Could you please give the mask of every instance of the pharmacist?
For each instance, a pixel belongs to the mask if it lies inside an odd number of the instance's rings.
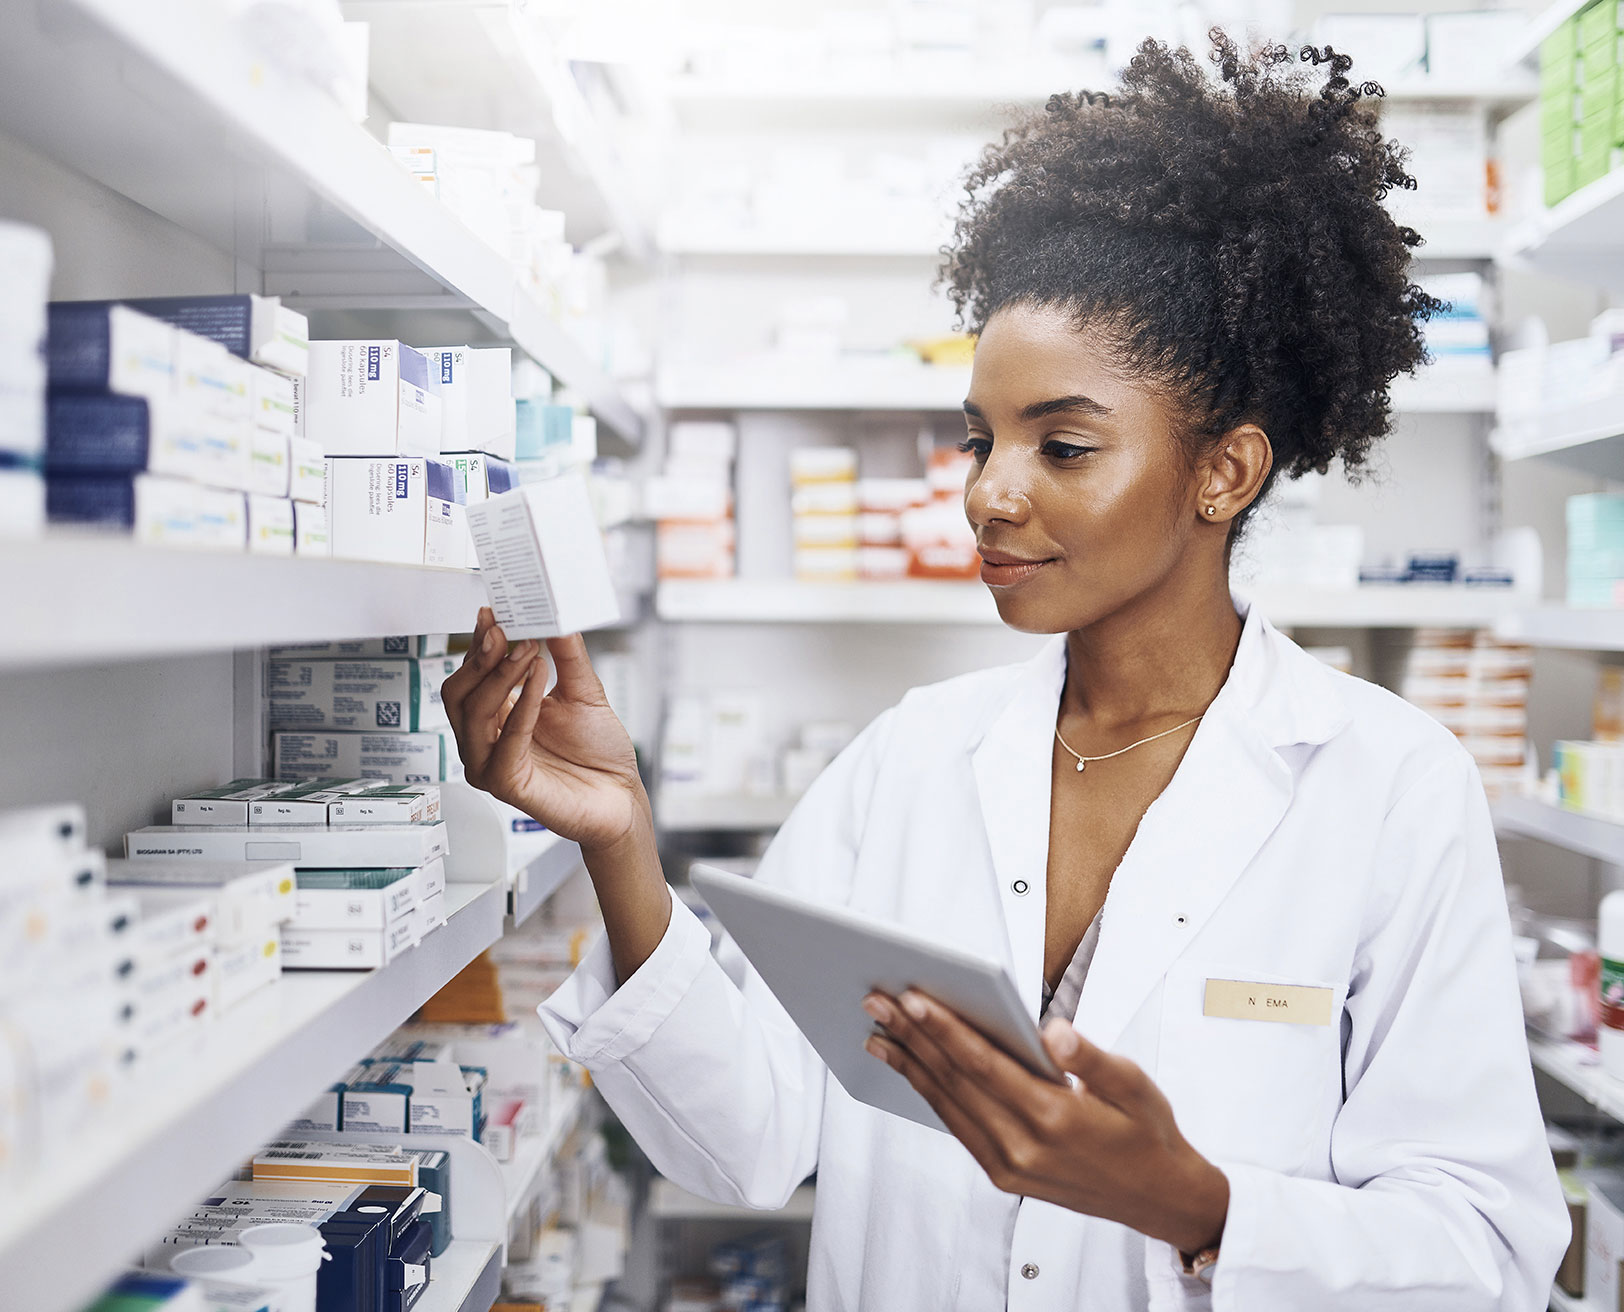
[[[535,644],[508,645],[483,614],[469,660],[444,690],[470,779],[582,844],[607,922],[607,939],[541,1010],[551,1034],[581,1064],[661,1171],[696,1193],[755,1207],[779,1206],[812,1170],[818,1174],[808,1289],[809,1312],[1216,1308],[1231,1312],[1543,1309],[1569,1229],[1533,1090],[1491,823],[1473,763],[1447,731],[1383,689],[1327,670],[1228,594],[1227,563],[1235,536],[1276,477],[1362,462],[1389,425],[1387,383],[1422,360],[1417,322],[1437,306],[1408,282],[1409,241],[1380,200],[1408,179],[1338,59],[1292,81],[1284,48],[1249,57],[1215,36],[1216,79],[1192,55],[1147,44],[1111,98],[1063,96],[985,156],[971,180],[946,272],[950,293],[980,338],[964,414],[973,465],[964,502],[1002,618],[1016,629],[1060,635],[1032,662],[915,690],[873,723],[808,792],[765,856],[759,878],[1005,960],[1074,1088],[1033,1078],[927,997],[871,997],[874,1056],[901,1069],[951,1128],[950,1136],[860,1104],[841,1091],[754,973],[739,989],[710,957],[707,930],[666,888],[632,751],[576,638],[549,643],[555,690]]]

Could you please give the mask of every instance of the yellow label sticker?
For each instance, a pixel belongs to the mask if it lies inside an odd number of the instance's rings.
[[[1319,1026],[1328,1026],[1331,1022],[1334,990],[1330,988],[1209,979],[1205,985],[1204,1016]]]

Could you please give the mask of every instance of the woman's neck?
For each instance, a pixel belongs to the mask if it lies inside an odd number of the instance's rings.
[[[1080,716],[1105,729],[1173,715],[1190,716],[1202,713],[1223,687],[1238,647],[1242,626],[1226,587],[1183,588],[1175,584],[1149,593],[1085,628],[1067,634],[1067,673],[1060,714]]]

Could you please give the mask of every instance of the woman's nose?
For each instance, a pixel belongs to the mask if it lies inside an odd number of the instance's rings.
[[[1030,500],[1018,482],[1001,462],[995,465],[993,456],[971,479],[967,487],[965,501],[967,518],[978,527],[997,522],[1022,523],[1030,513]]]

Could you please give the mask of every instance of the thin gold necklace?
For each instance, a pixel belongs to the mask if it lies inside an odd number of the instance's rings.
[[[1055,736],[1063,748],[1077,760],[1076,772],[1083,772],[1087,764],[1111,759],[1126,753],[1136,748],[1177,732],[1201,720],[1205,712],[1169,729],[1140,740],[1111,753],[1095,756],[1084,756],[1070,747],[1061,734],[1057,724]]]

